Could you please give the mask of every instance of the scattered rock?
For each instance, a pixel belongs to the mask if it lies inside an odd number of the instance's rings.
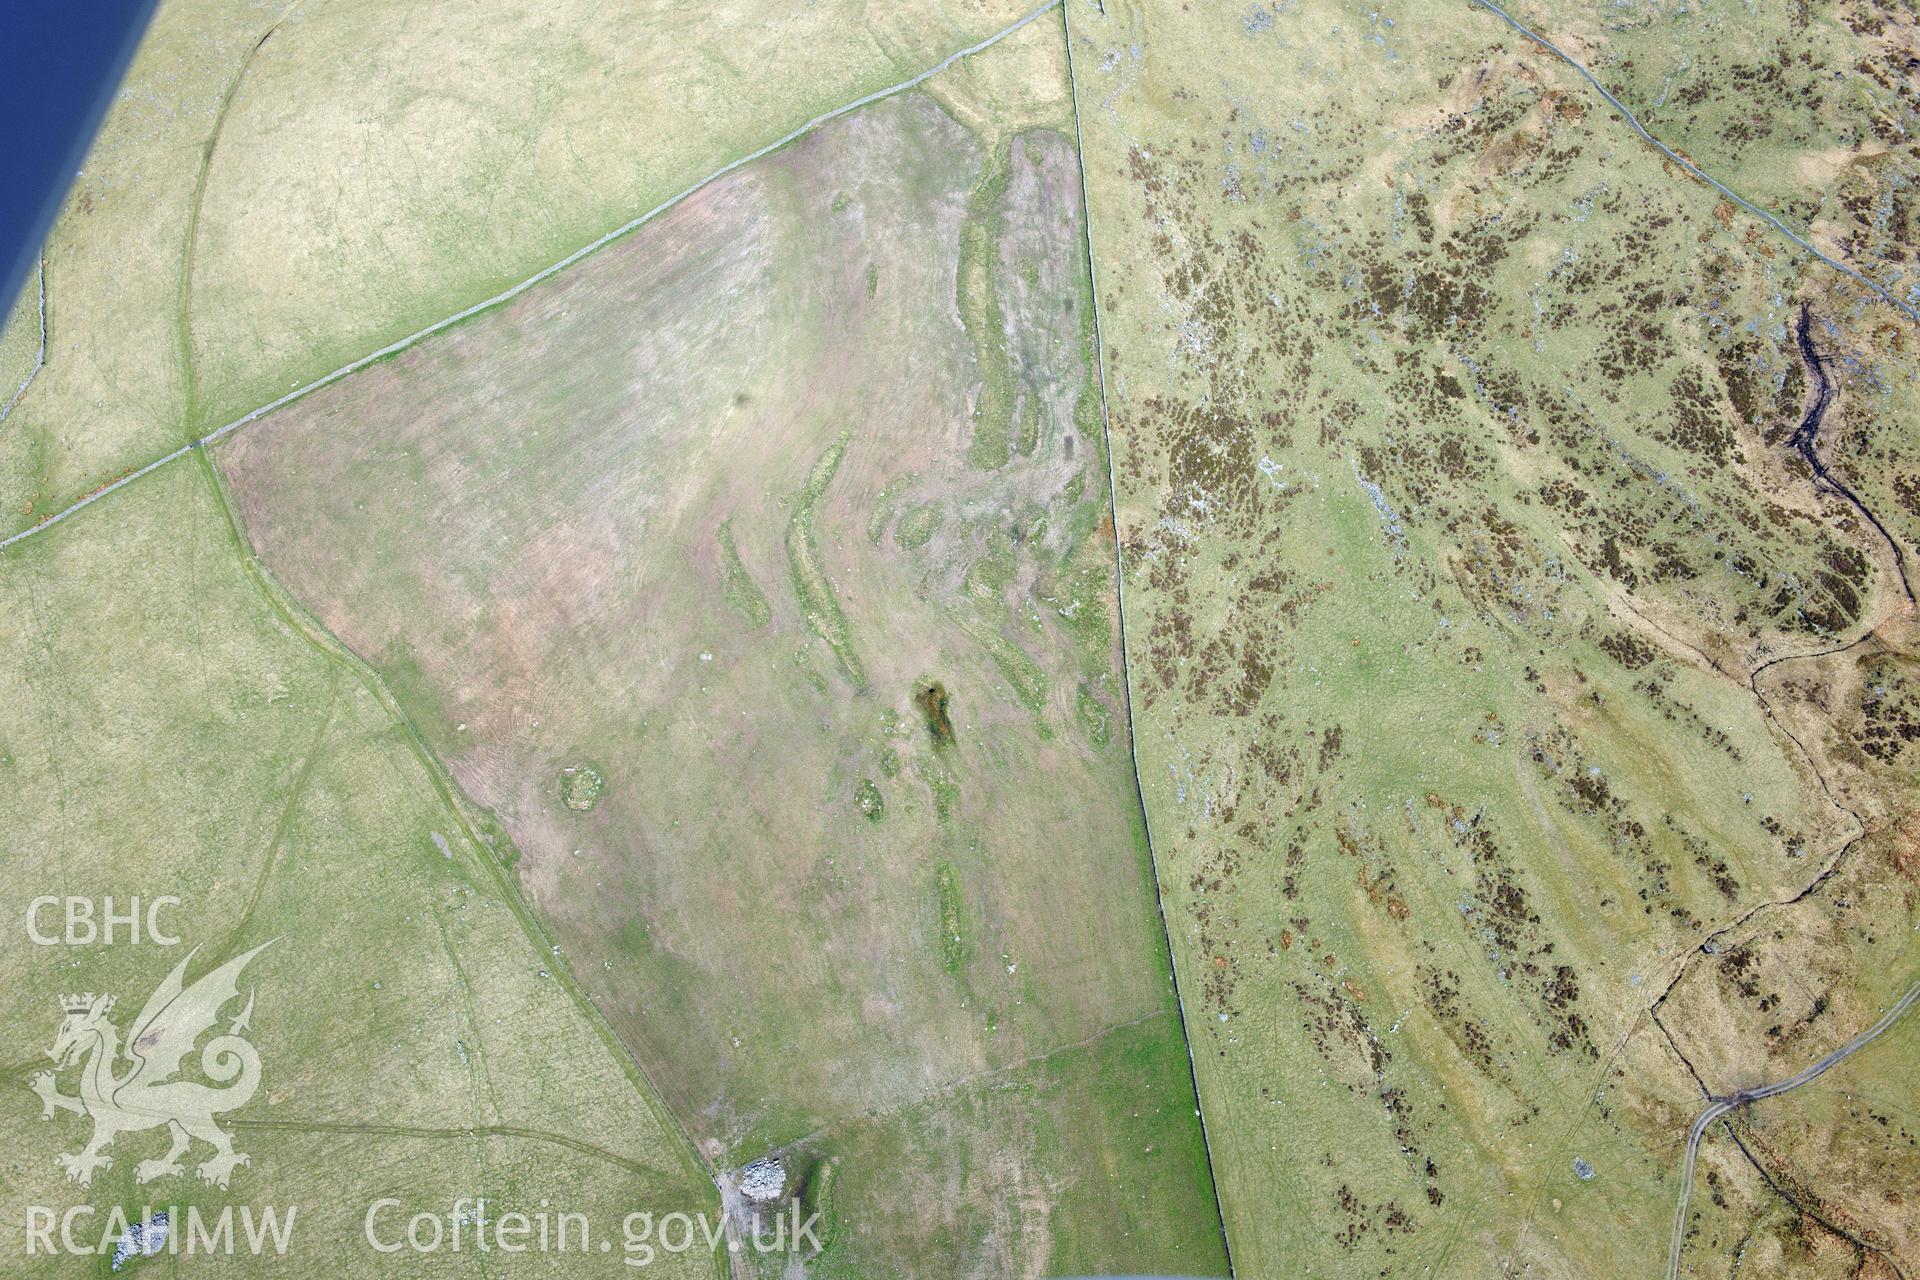
[[[170,1231],[169,1213],[164,1210],[154,1211],[150,1218],[131,1224],[116,1246],[110,1262],[110,1269],[116,1273],[133,1260],[157,1255],[165,1247]]]
[[[782,1160],[776,1156],[768,1156],[750,1163],[741,1172],[739,1186],[740,1193],[748,1200],[756,1204],[766,1204],[780,1199],[785,1190],[786,1172]]]
[[[861,813],[871,822],[879,822],[885,817],[885,809],[884,798],[877,785],[870,779],[862,779],[856,790],[856,800]]]
[[[561,789],[563,801],[568,809],[583,812],[593,809],[604,791],[605,780],[602,774],[590,764],[565,767],[561,772]]]

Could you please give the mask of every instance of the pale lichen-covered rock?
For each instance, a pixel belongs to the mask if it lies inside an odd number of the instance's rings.
[[[778,1156],[769,1156],[753,1162],[742,1169],[739,1186],[741,1194],[750,1201],[757,1203],[766,1203],[779,1199],[785,1189],[786,1175],[783,1163]]]

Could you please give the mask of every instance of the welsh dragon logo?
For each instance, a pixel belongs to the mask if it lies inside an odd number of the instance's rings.
[[[64,1018],[49,1053],[56,1069],[34,1073],[27,1083],[42,1099],[45,1120],[62,1111],[88,1115],[95,1125],[91,1139],[80,1151],[55,1157],[70,1179],[84,1186],[113,1161],[104,1152],[118,1135],[166,1126],[173,1145],[162,1158],[139,1161],[134,1172],[138,1183],[184,1173],[180,1158],[196,1139],[214,1147],[214,1154],[196,1167],[200,1180],[225,1188],[235,1167],[249,1162],[213,1118],[245,1105],[258,1088],[261,1068],[257,1050],[243,1037],[253,1010],[253,991],[224,1033],[215,1035],[200,1051],[199,1070],[218,1087],[179,1078],[181,1063],[207,1031],[216,1029],[221,1008],[237,998],[240,971],[270,942],[226,962],[183,989],[183,977],[194,952],[181,961],[153,993],[131,1025],[123,1048],[119,1027],[110,1019],[115,997],[90,994],[61,996]],[[57,1073],[80,1066],[78,1096],[58,1092]]]

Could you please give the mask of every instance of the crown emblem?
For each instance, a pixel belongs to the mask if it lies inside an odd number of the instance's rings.
[[[64,1012],[70,1014],[87,1012],[92,1008],[96,998],[93,992],[81,994],[70,994],[60,997],[60,1003]],[[104,997],[102,1012],[110,1010],[113,1003],[113,996]]]

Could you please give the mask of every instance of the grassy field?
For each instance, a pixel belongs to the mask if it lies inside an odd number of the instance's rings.
[[[8,532],[55,512],[86,492],[306,383],[510,286],[819,113],[921,72],[1026,12],[997,0],[869,8],[852,0],[797,7],[775,19],[747,4],[517,4],[347,3],[305,7],[259,0],[168,0],[158,13],[48,244],[50,290],[62,303],[51,365],[0,435],[0,506]]]
[[[1683,1053],[1719,1091],[1779,1055],[1708,1001],[1710,934],[1804,888],[1833,860],[1865,866],[1862,821],[1886,840],[1911,797],[1870,810],[1841,791],[1898,793],[1887,759],[1913,717],[1872,695],[1863,727],[1828,689],[1843,667],[1829,652],[1869,633],[1895,669],[1909,662],[1911,610],[1888,542],[1788,449],[1810,384],[1791,332],[1804,301],[1839,391],[1818,446],[1904,543],[1914,527],[1913,337],[1895,315],[1642,145],[1567,67],[1471,6],[1299,3],[1161,8],[1070,4],[1113,420],[1140,760],[1234,1258],[1245,1274],[1649,1275],[1664,1266],[1680,1145],[1704,1094]],[[1789,1258],[1792,1233],[1819,1235],[1746,1160],[1715,1151],[1715,1186],[1698,1194],[1687,1272],[1723,1275],[1731,1254]],[[1756,989],[1809,1060],[1847,1037],[1913,977],[1911,956],[1890,943],[1878,967],[1770,974]],[[1774,680],[1792,680],[1838,727],[1790,736]],[[1915,899],[1883,861],[1882,939],[1911,937]],[[1864,1223],[1879,1215],[1815,1162],[1794,1175]],[[1911,1243],[1888,1227],[1876,1243],[1909,1267]],[[1844,740],[1875,733],[1879,758]]]
[[[1661,1001],[1660,1017],[1693,1070],[1722,1090],[1787,1078],[1877,1019],[1920,975],[1920,829],[1911,806],[1920,778],[1920,707],[1909,630],[1895,624],[1840,655],[1774,663],[1755,684],[1788,731],[1818,753],[1837,800],[1857,816],[1857,839],[1829,877],[1794,901],[1766,905],[1715,940],[1713,955],[1699,959]],[[1711,1199],[1697,1207],[1693,1240],[1728,1253],[1756,1242],[1774,1269],[1797,1274],[1874,1274],[1915,1257],[1912,1204],[1920,1193],[1919,1126],[1902,1082],[1914,1078],[1915,1029],[1909,1020],[1807,1088],[1756,1105],[1735,1117],[1738,1147],[1719,1134],[1706,1153],[1723,1182],[1740,1177],[1757,1159],[1777,1186],[1759,1208],[1787,1218],[1759,1233],[1736,1216],[1719,1216]]]
[[[42,337],[40,273],[37,266],[28,276],[9,316],[0,322],[0,423],[4,421],[37,372],[40,360]]]
[[[595,996],[714,1163],[729,1170],[776,1151],[794,1168],[832,1168],[834,1237],[819,1274],[1029,1275],[1222,1269],[1218,1230],[1124,744],[1105,478],[1061,26],[1041,21],[913,93],[865,109],[709,187],[669,214],[504,307],[292,406],[220,448],[252,540],[295,596],[387,679],[469,797],[499,820],[491,838]],[[569,798],[586,769],[598,778],[590,808]]]
[[[62,508],[80,495],[176,447],[186,436],[181,342],[183,250],[193,218],[202,154],[232,84],[275,12],[247,0],[176,0],[157,16],[77,178],[45,248],[49,310],[49,361],[0,431],[0,506],[9,533]],[[38,328],[37,307],[15,308],[3,345],[10,351],[24,343],[23,332]]]
[[[424,754],[363,669],[326,640],[244,559],[205,464],[160,471],[115,503],[110,517],[72,522],[0,558],[0,635],[9,654],[0,706],[0,900],[15,931],[38,895],[182,900],[160,917],[180,945],[128,942],[38,946],[16,931],[1,954],[0,1021],[10,1040],[0,1118],[8,1205],[0,1235],[8,1275],[106,1274],[106,1260],[25,1255],[25,1205],[69,1206],[122,1207],[138,1222],[142,1205],[295,1207],[297,1224],[280,1271],[347,1276],[471,1274],[460,1258],[376,1254],[361,1234],[365,1208],[383,1195],[444,1216],[459,1196],[489,1196],[495,1212],[535,1212],[544,1200],[613,1225],[633,1209],[717,1211],[717,1200],[695,1155],[566,974]],[[67,992],[115,993],[121,1030],[176,963],[194,949],[189,977],[265,942],[240,989],[256,998],[248,1034],[263,1063],[258,1094],[226,1120],[250,1161],[220,1191],[185,1173],[139,1185],[135,1165],[166,1150],[164,1132],[121,1134],[86,1190],[67,1182],[53,1158],[86,1142],[87,1118],[61,1113],[45,1121],[27,1078],[45,1067]],[[619,1257],[524,1257],[498,1274],[628,1274]],[[257,1274],[268,1267],[251,1258],[156,1259],[137,1274]],[[705,1252],[659,1264],[675,1274],[712,1274]],[[41,912],[41,927],[60,933],[58,908]]]
[[[1920,1119],[1914,1113],[1909,1082],[1920,1068],[1920,1031],[1913,1022],[1904,1022],[1825,1078],[1787,1096],[1758,1104],[1739,1124],[1740,1140],[1781,1180],[1791,1201],[1808,1207],[1815,1223],[1788,1221],[1762,1247],[1779,1248],[1780,1260],[1773,1269],[1790,1274],[1814,1274],[1817,1267],[1840,1275],[1874,1274],[1891,1260],[1903,1266],[1919,1247],[1913,1207],[1920,1192],[1915,1150],[1920,1143]]]
[[[1913,81],[1910,59],[1920,43],[1920,22],[1897,7],[1844,1],[1747,9],[1721,5],[1659,6],[1604,11],[1562,3],[1524,4],[1507,10],[1539,34],[1581,60],[1652,132],[1743,196],[1771,210],[1830,253],[1841,255],[1920,308],[1920,281],[1904,262],[1920,230],[1920,216],[1909,195],[1920,176],[1920,154],[1910,134],[1920,115],[1920,88]]]
[[[171,463],[0,558],[0,902],[18,924],[37,895],[176,897],[181,944],[0,947],[5,1186],[0,1248],[27,1275],[109,1266],[25,1257],[24,1205],[300,1205],[293,1269],[330,1275],[629,1274],[618,1225],[629,1211],[721,1213],[746,1232],[745,1166],[779,1155],[782,1203],[822,1217],[816,1277],[1223,1273],[1257,1276],[1647,1276],[1664,1267],[1686,1127],[1712,1097],[1789,1076],[1852,1036],[1920,977],[1919,373],[1915,334],[1920,24],[1873,3],[1507,6],[1703,170],[1780,218],[1777,227],[1642,140],[1569,63],[1471,3],[1070,1],[981,53],[730,173],[563,272]],[[36,280],[0,332],[0,445],[0,533],[29,527],[133,468],[512,285],[819,114],[918,73],[1022,16],[1006,3],[624,6],[168,0],[47,244],[45,367]],[[1739,1108],[1702,1145],[1683,1275],[1887,1277],[1920,1268],[1912,1020],[1806,1089]],[[230,1125],[250,1159],[221,1190],[182,1174],[135,1182],[160,1133],[124,1135],[85,1189],[55,1163],[87,1130],[32,1094],[70,992],[114,992],[120,1026],[192,946],[194,974],[267,942],[244,979],[264,1083]],[[481,1259],[371,1250],[361,1216],[386,1194],[414,1210],[580,1211],[610,1249]],[[792,1276],[781,1261],[692,1250],[650,1270]],[[252,1259],[164,1259],[135,1274],[266,1271]],[[1884,287],[1894,304],[1802,250],[1796,234]]]

